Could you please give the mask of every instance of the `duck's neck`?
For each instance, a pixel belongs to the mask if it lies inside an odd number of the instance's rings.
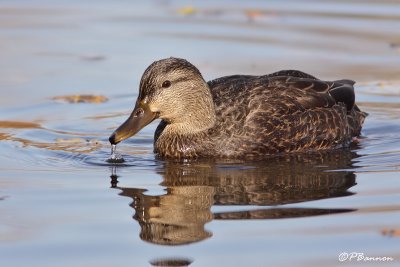
[[[159,125],[155,133],[154,142],[154,151],[160,158],[196,158],[200,156],[205,157],[209,157],[213,155],[213,145],[212,138],[208,133],[206,128],[202,131],[197,128],[198,131],[193,131],[193,125],[189,127],[181,124],[172,123],[172,124],[165,121],[162,121]]]
[[[168,118],[164,118],[157,129],[155,135],[154,151],[161,157],[180,158],[195,158],[200,155],[205,156],[210,156],[206,153],[212,153],[211,140],[207,130],[213,128],[216,122],[216,117],[213,99],[208,85],[204,82],[204,87],[200,88],[202,90],[194,90],[190,96],[186,95],[184,99],[184,105],[180,105],[179,113],[174,116],[174,114]]]
[[[180,116],[178,116],[172,120],[168,121],[167,119],[168,124],[166,128],[169,134],[180,135],[191,135],[203,132],[213,127],[216,121],[216,117],[214,103],[210,90],[207,84],[204,84],[204,88],[201,90],[194,91],[190,98],[185,98],[185,104],[184,108],[180,112]]]

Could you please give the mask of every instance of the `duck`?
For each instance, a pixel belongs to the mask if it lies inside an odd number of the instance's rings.
[[[360,136],[362,127],[367,114],[359,109],[355,102],[354,81],[346,79],[331,81],[324,81],[298,70],[283,70],[265,75],[236,75],[226,76],[206,82],[198,68],[185,59],[170,57],[153,62],[144,72],[141,78],[137,100],[133,111],[126,121],[113,132],[109,138],[109,142],[114,145],[134,135],[151,122],[157,119],[161,120],[154,133],[154,152],[157,157],[163,159],[194,159],[203,158],[226,159],[259,159],[284,154],[313,152],[323,150],[338,149],[347,147]]]

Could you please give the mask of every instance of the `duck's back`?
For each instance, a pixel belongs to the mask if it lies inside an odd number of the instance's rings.
[[[330,82],[321,81],[310,75],[299,71],[289,70],[262,76],[237,75],[224,77],[208,82],[215,104],[217,123],[209,132],[215,147],[215,155],[221,157],[260,157],[273,154],[300,151],[327,149],[348,145],[353,137],[359,135],[366,114],[360,111],[354,103],[355,98],[353,86],[354,82],[349,80],[342,80]]]

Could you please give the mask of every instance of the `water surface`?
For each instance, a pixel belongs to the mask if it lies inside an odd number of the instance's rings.
[[[219,1],[184,2],[176,1],[98,1],[96,5],[87,1],[38,1],[34,3],[19,0],[0,3],[1,74],[0,91],[0,266],[192,266],[352,266],[355,262],[339,262],[338,257],[341,252],[359,252],[371,257],[393,257],[394,261],[384,263],[362,262],[361,266],[395,266],[399,265],[400,180],[400,63],[399,6],[397,1]],[[126,161],[120,165],[106,162],[110,155],[109,135],[129,114],[133,107],[141,74],[151,61],[168,56],[184,57],[197,65],[207,80],[229,74],[263,74],[281,69],[298,68],[325,79],[351,78],[357,80],[356,93],[360,108],[369,113],[360,142],[345,150],[279,158],[258,162],[211,162],[207,161],[181,162],[156,160],[152,152],[154,123],[117,148]]]

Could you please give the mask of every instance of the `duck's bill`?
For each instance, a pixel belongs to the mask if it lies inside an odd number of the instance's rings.
[[[110,137],[109,140],[111,144],[116,144],[134,135],[147,125],[153,121],[157,117],[156,113],[152,112],[146,104],[138,103],[134,110],[127,120],[120,126],[116,129]]]

